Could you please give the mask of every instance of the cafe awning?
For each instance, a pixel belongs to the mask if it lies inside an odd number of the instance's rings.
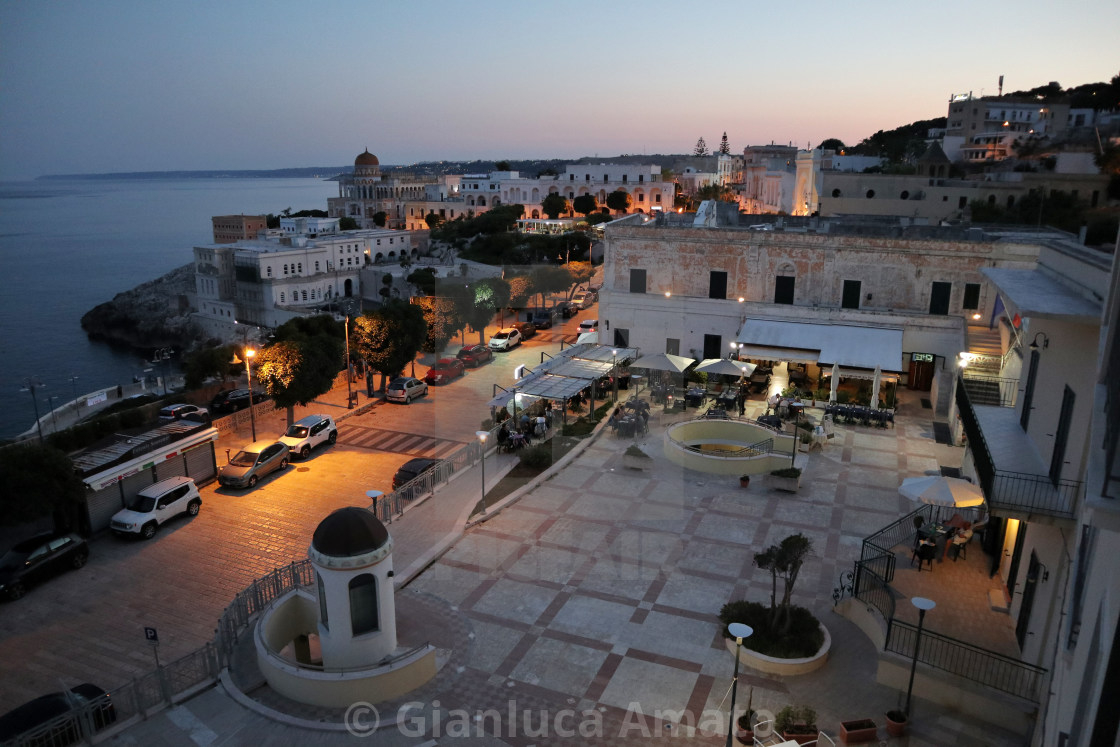
[[[878,367],[885,372],[902,372],[902,328],[876,327],[820,322],[815,323],[757,319],[745,321],[737,340],[743,347],[739,352],[741,357],[781,360],[830,366],[838,362],[842,367],[873,370]]]

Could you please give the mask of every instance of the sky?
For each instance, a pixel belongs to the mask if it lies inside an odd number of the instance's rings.
[[[871,1],[782,3],[770,2],[569,2],[410,0],[197,0],[170,2],[111,0],[7,0],[0,4],[0,179],[28,179],[42,175],[156,170],[245,169],[348,165],[366,147],[386,165],[443,160],[550,158],[691,152],[700,136],[713,148],[726,131],[732,150],[773,142],[811,146],[833,136],[851,144],[881,129],[945,115],[951,93],[995,94],[1001,73],[1008,92],[1057,81],[1064,87],[1106,80],[1120,72],[1120,4],[1113,0],[1075,0],[1067,6],[1035,0],[1014,3]]]

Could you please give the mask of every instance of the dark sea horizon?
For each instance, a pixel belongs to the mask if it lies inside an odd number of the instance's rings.
[[[83,314],[114,296],[193,261],[193,246],[212,244],[212,215],[280,213],[284,210],[326,209],[328,198],[338,195],[337,182],[314,178],[267,178],[63,179],[54,178],[29,181],[0,181],[0,273],[10,283],[0,297],[0,437],[10,438],[34,427],[35,415],[30,392],[22,390],[28,377],[43,383],[36,391],[40,413],[102,388],[125,384],[150,366],[143,355],[88,340],[79,323]]]

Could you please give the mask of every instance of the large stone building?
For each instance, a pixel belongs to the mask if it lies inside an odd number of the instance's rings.
[[[245,215],[212,216],[213,242],[219,244],[231,243],[241,240],[255,238],[259,232],[267,230],[267,220],[265,216],[256,215],[252,216]]]
[[[367,149],[355,158],[353,173],[339,176],[339,197],[328,198],[328,216],[335,218],[348,217],[356,220],[360,228],[376,228],[375,217],[378,213],[385,213],[385,227],[397,229],[407,228],[419,231],[420,227],[415,220],[409,221],[407,205],[412,202],[458,202],[458,176],[420,177],[404,174],[382,175],[378,158]]]

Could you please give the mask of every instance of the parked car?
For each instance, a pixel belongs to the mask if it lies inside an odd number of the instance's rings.
[[[530,322],[513,322],[510,326],[519,332],[522,340],[530,339],[536,335],[536,327]]]
[[[225,465],[219,468],[218,479],[220,485],[233,488],[255,487],[259,480],[274,471],[281,471],[286,468],[289,460],[289,446],[278,441],[259,440],[244,447]]]
[[[0,742],[7,743],[25,733],[54,722],[50,728],[36,734],[26,741],[19,741],[21,745],[49,745],[53,747],[76,744],[84,740],[79,719],[82,709],[88,713],[94,730],[98,731],[115,722],[117,717],[109,692],[91,683],[83,683],[63,692],[55,692],[40,696],[0,716]],[[59,718],[69,715],[66,719]]]
[[[569,301],[561,301],[554,307],[554,311],[563,319],[570,319],[578,313],[578,307],[577,307]]]
[[[489,341],[489,348],[492,350],[502,350],[507,351],[512,349],[520,344],[522,340],[520,332],[516,328],[510,327],[496,331]]]
[[[387,397],[388,401],[397,402],[402,402],[407,405],[415,398],[428,394],[428,386],[425,382],[415,378],[409,377],[399,377],[392,380],[387,388]]]
[[[420,475],[432,469],[441,462],[440,460],[427,458],[415,458],[407,462],[400,467],[393,477],[392,486],[394,490],[414,479]]]
[[[293,455],[297,455],[302,459],[308,458],[311,452],[315,447],[325,444],[333,444],[337,441],[338,431],[336,424],[330,416],[322,414],[316,414],[307,416],[292,424],[280,439],[281,443],[285,444]]]
[[[485,362],[489,361],[493,358],[493,354],[487,346],[479,344],[466,346],[459,350],[456,357],[463,362],[466,367],[476,367]]]
[[[145,539],[154,537],[160,524],[181,515],[196,516],[200,510],[201,498],[194,480],[184,476],[175,476],[146,487],[129,503],[128,507],[114,514],[110,523],[110,529],[116,534],[128,536],[139,536]]]
[[[424,380],[427,384],[432,385],[444,384],[449,382],[465,373],[465,367],[463,362],[457,358],[441,358],[429,369],[425,375]]]
[[[21,598],[29,587],[42,582],[68,569],[78,569],[86,564],[89,554],[87,543],[76,534],[59,534],[43,533],[17,544],[0,558],[0,593],[12,600]]]
[[[530,316],[530,321],[536,329],[548,329],[552,327],[556,317],[556,313],[554,309],[537,309],[532,312]]]
[[[248,407],[250,394],[247,389],[232,389],[228,390],[224,390],[215,395],[210,404],[210,409],[215,412],[220,412],[224,413],[237,411]],[[259,401],[259,397],[255,395],[253,398],[255,402]]]
[[[597,319],[585,319],[580,322],[579,329],[579,333],[594,332],[598,331],[599,324]]]
[[[594,300],[590,293],[584,291],[576,293],[571,300],[571,304],[578,309],[588,309],[594,302]]]
[[[208,414],[206,409],[192,404],[179,403],[166,406],[159,410],[159,420],[165,422],[182,419],[185,415],[195,413]]]

